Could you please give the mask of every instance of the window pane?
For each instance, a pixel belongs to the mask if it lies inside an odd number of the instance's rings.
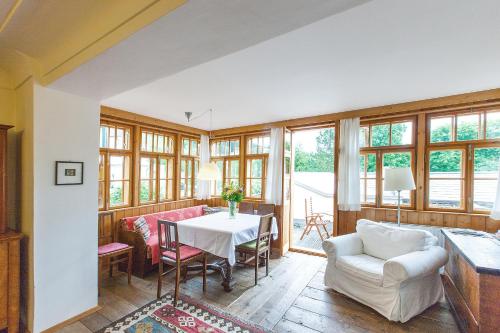
[[[190,140],[188,139],[183,139],[182,146],[182,154],[185,155],[189,155],[189,148]]]
[[[367,160],[368,164],[367,165],[367,177],[372,177],[373,179],[376,175],[376,155],[375,153],[371,153],[366,155],[368,156]]]
[[[108,140],[108,127],[104,126],[101,126],[100,129],[100,148],[108,148],[109,143]]]
[[[98,180],[101,181],[103,181],[105,178],[105,156],[101,154],[99,156],[99,163],[98,168],[99,172],[99,176]]]
[[[408,145],[412,144],[413,130],[413,124],[410,120],[409,122],[393,123],[391,127],[391,141],[392,139],[391,145]]]
[[[191,143],[191,148],[190,155],[193,156],[197,156],[198,154],[198,142],[196,140],[192,140]]]
[[[146,144],[147,138],[147,133],[143,132],[141,134],[141,150],[143,151],[147,151],[147,142]]]
[[[439,142],[448,142],[452,141],[452,127],[453,117],[442,117],[440,118],[432,118],[430,124],[430,143]]]
[[[496,190],[498,178],[498,173],[500,158],[500,148],[476,148],[474,151],[474,186],[473,200],[474,210],[491,210],[496,196]]]
[[[366,147],[368,146],[369,128],[370,127],[360,127],[359,140],[359,144],[360,148]]]
[[[374,179],[367,179],[366,182],[367,182],[366,189],[366,203],[375,203],[376,193],[376,180]]]
[[[125,143],[124,145],[125,140],[124,135],[124,130],[120,128],[119,127],[116,131],[116,149],[124,149]]]
[[[385,173],[385,169],[388,168],[407,167],[411,167],[411,152],[398,152],[396,153],[387,153],[383,154],[383,168],[382,172],[383,174],[382,179],[384,179]],[[397,205],[397,201],[398,191],[383,191],[382,203],[386,205]],[[401,191],[401,205],[408,206],[411,204],[410,199],[411,191]]]
[[[441,150],[439,151],[431,151],[429,155],[429,205],[433,207],[446,208],[461,208],[463,205],[462,197],[463,183],[463,177],[462,173],[463,167],[463,150]]]
[[[373,125],[371,128],[371,146],[375,147],[382,146],[388,146],[389,144],[389,133],[390,125],[388,124],[381,124],[379,125]]]
[[[110,180],[120,180],[124,179],[125,157],[123,156],[112,156],[114,155],[110,156]]]
[[[491,139],[500,138],[500,112],[488,112],[486,115],[486,137],[487,139]]]
[[[429,184],[429,205],[433,207],[446,208],[460,208],[461,206],[462,180],[448,179],[444,179],[440,180],[430,179]]]
[[[255,159],[251,161],[251,177],[254,178],[261,178],[262,176],[262,160],[260,159]]]
[[[441,151],[431,151],[429,155],[430,173],[430,177],[438,178],[460,178],[462,170],[462,156],[463,152],[460,150],[443,150]]]
[[[147,202],[154,200],[154,184],[148,180],[144,181],[144,180],[140,182],[140,203]]]
[[[254,198],[260,198],[262,193],[262,180],[258,179],[252,179],[251,187],[251,191],[250,196]]]
[[[264,138],[263,136],[263,146],[262,153],[267,154],[269,153],[270,147],[270,138],[269,136],[265,136]]]
[[[159,175],[160,179],[166,179],[167,177],[168,163],[167,159],[160,159],[159,171]]]
[[[129,182],[127,181],[111,181],[110,184],[110,205],[111,207],[127,205],[129,204],[129,196],[128,198],[129,190]]]
[[[165,144],[164,139],[166,138],[162,135],[159,135],[157,138],[157,145],[156,152],[160,152],[161,153],[165,151]]]
[[[160,180],[159,183],[159,199],[160,201],[167,200],[167,180]]]
[[[116,142],[116,131],[114,127],[110,127],[109,130],[109,140],[108,147],[113,149],[117,146],[115,144]]]
[[[457,141],[473,140],[478,140],[481,136],[479,132],[480,124],[479,118],[479,114],[472,114],[470,115],[461,115],[457,116]]]
[[[103,181],[99,181],[98,186],[98,208],[104,208],[104,200],[105,186],[105,182]]]

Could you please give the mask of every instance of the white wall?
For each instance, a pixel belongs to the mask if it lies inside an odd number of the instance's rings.
[[[97,226],[98,135],[100,106],[98,102],[40,86],[35,83],[34,96],[34,289],[34,314],[33,333],[38,333],[78,314],[97,306]],[[84,185],[55,186],[55,164],[58,161],[84,161]]]

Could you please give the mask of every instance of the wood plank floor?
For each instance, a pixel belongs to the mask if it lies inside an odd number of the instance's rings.
[[[181,286],[181,292],[192,297],[202,300],[240,317],[257,323],[276,332],[295,332],[299,333],[318,332],[459,332],[446,301],[442,301],[408,322],[404,324],[390,322],[373,310],[342,295],[324,287],[322,281],[327,259],[296,253],[289,253],[284,257],[272,260],[270,275],[260,279],[257,286],[253,287],[253,269],[249,267],[236,268],[234,274],[236,285],[231,293],[225,293],[220,285],[220,277],[216,274],[209,275],[207,293],[202,292],[201,277],[194,276]],[[156,274],[152,274],[145,279],[133,278],[132,285],[127,285],[126,275],[118,272],[115,277],[106,280],[98,303],[102,308],[97,312],[58,331],[62,333],[84,333],[95,332],[107,325],[155,299],[156,295]],[[173,291],[173,277],[169,275],[164,281],[163,291]],[[261,277],[265,274],[262,268]]]

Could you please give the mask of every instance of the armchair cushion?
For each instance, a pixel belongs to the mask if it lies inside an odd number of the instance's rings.
[[[323,242],[322,246],[328,257],[334,261],[341,256],[348,255],[358,255],[363,253],[363,244],[357,233],[352,233],[328,239]]]
[[[386,261],[383,268],[384,281],[391,282],[389,281],[400,282],[411,279],[421,278],[438,271],[440,267],[444,266],[448,260],[448,255],[446,250],[438,246],[434,246],[427,250],[414,252],[395,257]]]
[[[422,251],[428,246],[427,237],[435,238],[429,232],[422,230],[418,230],[399,228],[389,226],[385,226],[379,223],[366,220],[359,220],[356,227],[357,232],[363,243],[363,252],[371,256],[386,260],[416,251]]]
[[[383,280],[383,269],[385,261],[380,259],[363,254],[360,255],[344,256],[339,257],[336,262],[336,267],[341,270],[345,273],[354,277],[356,277],[369,283],[378,286],[382,286]]]

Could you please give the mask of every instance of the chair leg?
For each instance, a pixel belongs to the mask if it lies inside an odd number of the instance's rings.
[[[179,291],[181,274],[181,267],[179,261],[177,264],[176,271],[175,286],[174,301],[173,306],[176,308],[179,295]]]
[[[330,237],[330,235],[327,228],[326,229],[326,225],[323,224],[322,227],[323,225],[323,229],[324,229],[328,239]]]
[[[266,276],[268,276],[269,272],[269,264],[270,254],[270,250],[266,251]]]
[[[206,252],[203,257],[203,270],[202,275],[203,273],[203,292],[206,292],[206,277],[207,261],[207,257]]]
[[[130,250],[128,254],[127,272],[128,274],[128,283],[130,286],[131,282],[132,264],[132,258],[133,252]]]
[[[320,229],[318,224],[315,224],[317,230],[320,237],[323,242],[324,240],[324,239],[322,235],[322,233]]]
[[[255,258],[255,278],[254,285],[257,285],[258,275],[259,262],[260,256],[258,253],[256,253]]]
[[[113,274],[113,267],[112,260],[113,262],[113,257],[109,257],[109,277],[112,278]]]
[[[306,225],[306,227],[305,227],[303,232],[300,238],[300,240],[303,240],[304,236],[305,236],[307,231],[309,227],[309,221]]]
[[[160,298],[161,296],[162,283],[163,269],[163,262],[160,260],[158,265],[159,269],[158,279],[157,292],[157,298]]]

